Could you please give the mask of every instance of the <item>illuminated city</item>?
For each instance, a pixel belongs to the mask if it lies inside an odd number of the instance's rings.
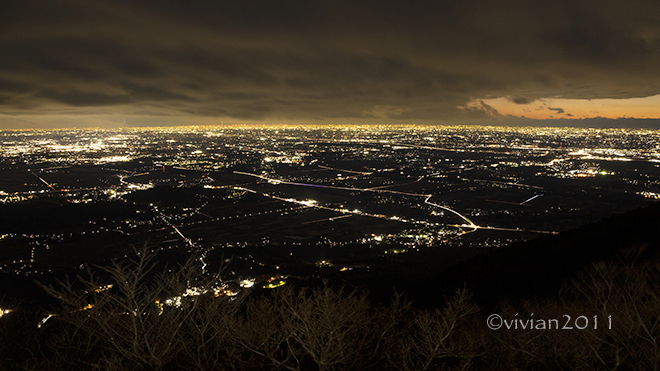
[[[284,370],[295,371],[392,370],[438,371],[581,370],[659,370],[660,358],[660,0],[603,1],[589,0],[524,1],[274,0],[155,1],[5,0],[0,9],[0,370]]]
[[[298,127],[230,126],[123,129],[109,130],[3,131],[0,191],[4,219],[0,233],[1,271],[21,275],[40,275],[50,271],[133,256],[135,246],[146,246],[153,251],[177,251],[184,255],[198,254],[203,262],[217,268],[223,255],[233,258],[215,292],[230,295],[248,286],[273,287],[286,283],[286,276],[305,277],[330,274],[369,274],[400,254],[441,257],[446,249],[462,250],[461,258],[492,248],[573,228],[650,203],[660,197],[660,133],[650,130],[429,126],[302,126]]]

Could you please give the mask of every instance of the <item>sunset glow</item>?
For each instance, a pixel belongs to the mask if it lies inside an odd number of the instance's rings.
[[[660,118],[660,95],[650,96],[651,97],[620,99],[572,99],[552,98],[536,100],[526,104],[519,104],[506,97],[482,100],[485,104],[495,109],[500,115],[530,118],[535,119],[556,119],[560,118],[573,119],[582,119],[599,117],[612,119],[625,118],[635,118],[656,119]],[[481,105],[481,100],[469,103],[472,106]]]

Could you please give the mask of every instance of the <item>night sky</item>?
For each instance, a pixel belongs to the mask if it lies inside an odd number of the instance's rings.
[[[237,123],[292,124],[354,124],[358,123],[536,125],[660,127],[660,80],[660,0],[596,1],[565,0],[379,1],[252,0],[216,1],[133,0],[129,1],[40,1],[3,1],[0,6],[0,128],[111,127]]]

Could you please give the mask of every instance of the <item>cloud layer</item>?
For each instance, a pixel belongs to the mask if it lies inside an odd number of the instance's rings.
[[[0,9],[0,121],[52,115],[98,115],[138,117],[195,117],[269,121],[288,120],[304,122],[419,121],[453,122],[498,116],[497,110],[485,104],[468,104],[482,99],[505,97],[520,105],[548,97],[589,99],[642,97],[660,94],[660,4],[657,0],[605,1],[525,1],[521,0],[429,1],[349,1],[257,0],[211,1],[139,0],[127,1],[26,1],[4,2]]]

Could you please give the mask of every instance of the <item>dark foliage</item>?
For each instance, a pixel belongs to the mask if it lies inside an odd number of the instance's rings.
[[[0,365],[3,369],[240,370],[565,370],[625,370],[658,369],[660,365],[660,261],[644,260],[645,246],[625,250],[617,263],[605,261],[592,264],[563,285],[556,299],[523,301],[517,304],[501,303],[495,313],[508,321],[511,328],[489,329],[486,321],[489,314],[475,306],[467,289],[459,289],[439,307],[428,310],[415,308],[399,294],[387,305],[372,304],[365,292],[336,289],[326,285],[310,289],[296,289],[286,286],[259,295],[246,293],[232,297],[219,294],[216,276],[202,276],[192,262],[153,280],[152,256],[142,252],[131,265],[116,265],[105,268],[107,274],[102,280],[93,274],[44,289],[61,301],[56,314],[39,328],[40,318],[28,311],[10,313],[0,318]],[[572,322],[572,330],[548,327],[550,319],[559,319],[563,328],[565,314],[574,319],[584,315],[580,322]]]

